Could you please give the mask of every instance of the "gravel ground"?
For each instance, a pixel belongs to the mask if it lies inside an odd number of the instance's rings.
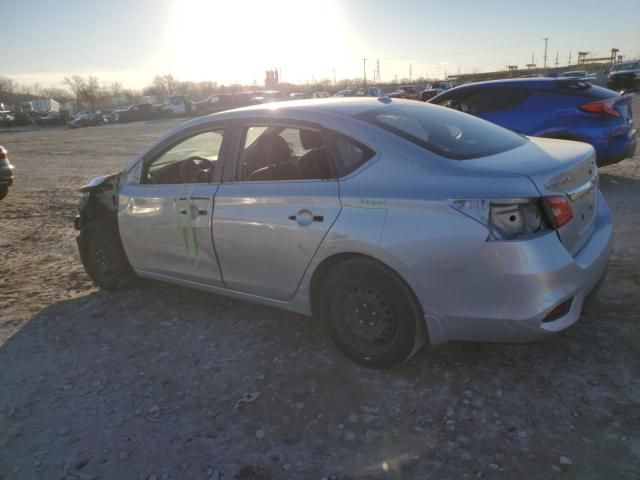
[[[93,176],[119,170],[125,161],[176,123],[177,119],[71,130],[61,128],[0,132],[0,144],[8,148],[17,170],[17,183],[0,206],[0,479],[230,479],[493,478],[640,479],[640,308],[637,301],[640,290],[640,156],[601,170],[602,187],[615,216],[615,250],[604,286],[587,306],[580,322],[563,334],[541,343],[523,346],[454,344],[421,353],[402,367],[382,372],[363,369],[346,360],[329,342],[320,322],[284,312],[142,279],[126,290],[111,293],[95,290],[80,265],[72,222],[78,197],[75,189]],[[640,98],[633,105],[640,115]]]

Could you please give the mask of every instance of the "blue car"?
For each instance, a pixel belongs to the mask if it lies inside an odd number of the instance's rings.
[[[575,78],[528,78],[522,79],[488,81],[460,86],[446,91],[428,102],[456,109],[479,117],[524,135],[579,141],[589,143],[596,149],[598,166],[613,164],[634,155],[636,147],[636,131],[633,127],[633,118],[630,95],[621,95],[614,91],[599,87]]]

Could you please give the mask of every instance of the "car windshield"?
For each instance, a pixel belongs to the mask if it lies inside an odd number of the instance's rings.
[[[629,70],[640,69],[640,62],[626,62],[628,63],[624,63],[618,64],[613,66],[612,71],[618,71]]]
[[[358,118],[382,128],[432,152],[451,159],[464,160],[487,156],[511,150],[522,145],[527,141],[524,137],[484,120],[452,110],[428,105],[420,104],[384,107],[359,114]]]

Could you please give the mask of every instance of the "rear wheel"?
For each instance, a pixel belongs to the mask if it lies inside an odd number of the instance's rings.
[[[424,320],[420,306],[413,294],[398,275],[386,267],[372,260],[362,258],[349,260],[335,267],[327,276],[324,282],[323,301],[330,335],[335,343],[345,354],[358,363],[374,368],[389,368],[406,361],[422,346],[426,338]]]
[[[8,194],[8,186],[4,185],[5,186],[0,186],[0,200],[4,199]]]
[[[122,246],[117,228],[113,221],[101,218],[91,221],[82,228],[78,241],[81,259],[87,273],[96,285],[107,290],[117,289],[132,280],[135,276]]]

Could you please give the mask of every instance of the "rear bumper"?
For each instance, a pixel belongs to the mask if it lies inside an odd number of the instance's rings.
[[[571,256],[553,231],[534,240],[518,242],[486,242],[476,257],[462,272],[424,272],[413,289],[422,303],[431,344],[439,344],[454,341],[513,343],[526,343],[541,340],[567,328],[579,320],[585,299],[603,277],[606,271],[611,251],[612,222],[610,210],[600,192],[595,229],[590,239],[575,257]],[[552,321],[543,321],[555,308],[570,300],[571,306],[566,313]]]
[[[599,156],[597,162],[598,166],[603,166],[610,165],[634,156],[637,146],[637,134],[636,130],[632,130],[623,138],[622,145],[617,151],[612,152]]]

